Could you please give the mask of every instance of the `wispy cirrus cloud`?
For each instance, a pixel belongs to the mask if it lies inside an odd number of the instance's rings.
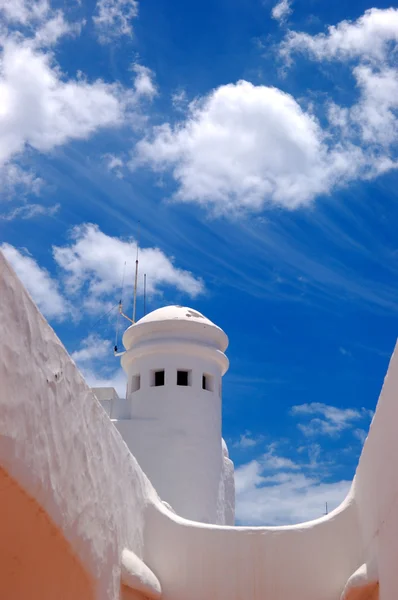
[[[55,215],[60,209],[60,204],[56,204],[48,206],[43,205],[34,203],[30,203],[21,205],[4,213],[0,213],[0,220],[7,221],[12,221],[16,219],[28,220],[33,218],[42,216],[51,217]]]
[[[357,422],[367,422],[373,415],[373,411],[363,408],[359,409],[341,408],[324,404],[322,403],[315,402],[305,404],[292,406],[291,414],[296,417],[307,417],[310,419],[305,423],[300,422],[297,426],[305,436],[311,436],[324,435],[333,437],[338,436],[344,431],[356,427]]]

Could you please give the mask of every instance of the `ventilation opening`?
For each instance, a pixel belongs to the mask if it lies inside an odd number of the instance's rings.
[[[151,384],[151,386],[155,386],[156,387],[160,386],[164,386],[165,382],[165,371],[163,370],[158,370],[156,371],[152,371]]]
[[[180,386],[190,386],[191,382],[190,371],[181,370],[177,370],[177,385]]]
[[[214,380],[213,376],[212,376],[208,374],[203,374],[202,377],[202,389],[209,391],[213,391],[213,380]]]
[[[140,376],[139,374],[132,376],[131,388],[131,392],[135,392],[139,390],[140,388]]]

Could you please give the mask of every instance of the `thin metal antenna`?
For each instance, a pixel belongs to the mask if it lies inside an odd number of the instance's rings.
[[[144,308],[143,313],[144,311],[144,317],[146,314],[146,274],[144,274]]]
[[[139,251],[139,242],[140,226],[140,222],[138,222],[138,231],[137,236],[136,251],[135,272],[134,292],[133,299],[133,313],[132,320],[134,324],[136,321],[136,314],[137,292],[138,279]]]
[[[116,324],[115,341],[114,350],[114,354],[116,354],[118,350],[118,339],[119,335],[120,317],[123,313],[122,310],[122,303],[124,288],[125,276],[126,266],[126,262],[125,260],[123,271],[121,290],[121,294],[118,306],[119,307]]]

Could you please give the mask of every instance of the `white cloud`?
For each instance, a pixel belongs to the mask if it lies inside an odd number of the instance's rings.
[[[275,450],[275,446],[271,446],[271,450],[266,454],[246,464],[239,466],[235,472],[236,498],[236,517],[238,522],[242,524],[261,525],[283,525],[299,523],[320,517],[325,513],[326,501],[330,511],[335,508],[345,499],[351,484],[347,481],[326,482],[315,473],[312,465],[301,465],[288,458],[278,455]],[[304,472],[309,466],[312,470],[310,477]]]
[[[236,498],[236,518],[239,523],[250,525],[286,525],[300,523],[321,517],[325,512],[325,506],[328,502],[328,509],[333,510],[344,500],[350,488],[351,483],[344,480],[330,483],[322,482],[299,473],[292,473],[279,476],[264,478],[257,472],[251,481],[247,472],[242,474],[240,466],[235,472],[236,486],[238,490]],[[242,490],[242,477],[244,481],[244,486]],[[257,471],[253,465],[253,471]]]
[[[344,61],[350,68],[359,93],[359,99],[351,106],[340,107],[332,101],[329,102],[328,116],[332,132],[337,134],[337,139],[344,140],[361,148],[368,164],[367,171],[364,176],[369,178],[398,167],[397,152],[398,128],[398,71],[395,58],[398,48],[398,9],[373,9],[367,11],[354,22],[344,21],[335,26],[328,28],[328,33],[312,36],[306,33],[296,32],[289,32],[281,46],[281,54],[290,62],[293,52],[303,52],[316,61]]]
[[[171,98],[172,102],[173,108],[178,111],[182,111],[186,109],[189,103],[186,91],[183,89],[179,89],[179,90],[173,93]]]
[[[0,248],[29,292],[39,308],[46,317],[62,321],[69,312],[68,304],[60,293],[57,282],[53,280],[47,270],[39,266],[37,262],[29,255],[20,251],[10,244],[3,243]]]
[[[154,76],[153,72],[148,68],[142,65],[135,63],[132,67],[133,71],[136,75],[134,82],[134,86],[136,94],[138,98],[142,97],[146,97],[152,99],[156,95],[157,91],[156,87],[153,80]]]
[[[263,470],[297,470],[299,467],[295,462],[288,458],[281,456],[277,454],[277,443],[269,444],[267,451],[261,458],[261,462]]]
[[[273,19],[280,21],[284,21],[291,13],[292,12],[290,0],[280,0],[272,9],[271,14]]]
[[[156,92],[152,71],[141,65],[134,65],[135,76],[130,90],[117,83],[110,84],[98,79],[90,83],[81,72],[75,77],[69,77],[64,74],[56,60],[54,47],[61,37],[67,35],[78,35],[84,23],[80,22],[67,23],[61,10],[53,10],[46,0],[35,1],[31,0],[0,0],[0,12],[3,16],[3,25],[0,30],[0,187],[16,195],[21,187],[35,193],[40,179],[31,172],[25,172],[21,166],[21,160],[26,152],[46,152],[75,140],[87,139],[101,129],[118,127],[127,122],[137,126],[143,122],[141,101],[152,99]]]
[[[32,23],[40,22],[45,19],[50,12],[50,4],[48,0],[0,0],[0,12],[5,20],[10,23],[21,25],[28,25]]]
[[[322,105],[313,104],[305,111],[296,99],[279,89],[243,81],[218,87],[205,96],[190,103],[186,109],[184,118],[176,124],[166,123],[156,128],[137,145],[133,168],[146,163],[156,171],[170,170],[177,186],[174,198],[179,201],[200,203],[217,213],[232,214],[245,210],[260,211],[266,207],[275,205],[290,209],[310,204],[318,196],[327,194],[357,179],[369,180],[398,167],[397,147],[398,131],[398,71],[395,64],[398,36],[398,9],[371,9],[355,22],[346,21],[328,29],[328,33],[312,36],[305,33],[289,32],[281,46],[281,54],[288,62],[294,52],[300,51],[317,60],[344,60],[352,68],[353,82],[357,86],[359,99],[351,106],[340,107],[330,98]],[[288,2],[281,2],[277,10],[288,7]]]
[[[121,36],[132,36],[132,20],[138,16],[138,4],[137,0],[98,0],[96,7],[96,13],[93,18],[94,23],[98,31],[100,41],[104,43],[110,41],[114,38]]]
[[[368,434],[368,432],[363,429],[359,428],[358,428],[353,431],[353,435],[362,443],[360,444],[364,444]]]
[[[63,12],[59,10],[37,29],[33,40],[32,41],[32,46],[39,48],[44,48],[55,45],[59,40],[61,38],[67,35],[73,36],[80,34],[81,29],[85,22],[71,23],[67,22],[64,17]]]
[[[0,78],[0,88],[2,99],[2,105],[0,113],[0,160],[3,164],[14,155],[21,152],[27,145],[39,151],[47,151],[70,140],[86,138],[101,127],[119,125],[123,118],[123,105],[119,88],[99,81],[90,84],[82,80],[71,80],[64,82],[58,70],[51,65],[51,55],[36,52],[29,46],[8,41],[3,48]]]
[[[397,114],[398,104],[398,69],[386,67],[375,70],[366,65],[359,65],[353,71],[360,93],[360,100],[348,111],[348,117],[351,122],[351,126],[359,128],[363,142],[373,147],[376,145],[388,152],[390,146],[397,146],[398,136],[398,118]],[[387,153],[384,160],[388,159]]]
[[[125,272],[126,291],[131,291],[135,261],[135,240],[124,240],[106,235],[95,224],[84,224],[73,229],[71,233],[71,241],[69,245],[53,248],[54,259],[65,274],[63,280],[68,295],[83,294],[84,298],[83,303],[85,307],[93,310],[102,311],[117,299]],[[149,295],[160,291],[163,286],[171,286],[182,292],[194,297],[203,292],[204,288],[203,282],[193,276],[190,272],[175,267],[172,261],[159,248],[141,248],[140,253],[140,273],[147,273],[147,291]],[[124,265],[127,261],[126,271]]]
[[[53,247],[53,256],[58,268],[59,280],[54,279],[47,270],[41,267],[27,252],[23,252],[6,243],[0,246],[7,258],[41,310],[47,318],[62,319],[69,315],[77,319],[82,312],[94,313],[103,313],[111,309],[119,299],[121,282],[125,273],[125,295],[131,297],[134,274],[136,246],[134,240],[125,240],[104,234],[95,224],[84,224],[71,229],[71,244],[60,247]],[[202,280],[193,276],[190,272],[176,267],[172,258],[167,257],[159,248],[142,248],[140,252],[141,273],[147,273],[147,294],[161,294],[166,285],[194,298],[204,291],[204,284]],[[83,343],[79,360],[87,354]],[[139,287],[138,291],[141,295],[143,290]]]
[[[91,388],[96,387],[111,387],[115,388],[120,398],[126,398],[126,387],[127,383],[126,379],[126,375],[121,368],[115,370],[109,373],[109,371],[103,372],[82,366],[80,369],[84,377],[86,382]]]
[[[29,193],[35,195],[39,195],[44,182],[41,178],[36,175],[32,170],[26,170],[14,162],[9,162],[4,164],[0,164],[0,186],[1,194],[3,199],[9,199],[15,197],[19,199]],[[0,142],[0,149],[1,147],[1,140]]]
[[[314,402],[293,406],[290,413],[295,416],[307,416],[312,417],[308,423],[299,423],[298,427],[305,436],[325,435],[334,437],[339,435],[342,431],[353,428],[357,421],[367,420],[372,417],[373,412],[365,408],[357,409],[344,409],[328,405],[322,403]]]
[[[119,178],[123,178],[124,160],[119,156],[109,153],[102,157],[106,164],[108,170],[112,172]]]
[[[387,9],[370,8],[355,22],[343,21],[336,26],[330,26],[326,34],[322,33],[314,36],[300,32],[289,32],[281,48],[281,53],[286,57],[297,51],[307,52],[318,60],[329,60],[333,59],[344,60],[356,58],[380,61],[384,60],[390,50],[389,43],[398,41],[398,9],[391,8]]]
[[[352,357],[352,353],[347,349],[341,346],[340,348],[339,346],[339,352],[344,356]]]
[[[238,440],[233,443],[233,447],[237,448],[242,449],[252,448],[258,445],[264,441],[264,436],[260,435],[254,436],[251,431],[246,430],[243,434],[241,434]]]
[[[40,216],[44,216],[51,217],[55,215],[60,209],[60,204],[48,206],[32,203],[28,203],[17,207],[3,214],[0,214],[0,220],[11,221],[15,219],[19,219],[26,220]]]
[[[334,185],[357,172],[361,158],[360,152],[353,149],[340,147],[328,150],[321,127],[313,116],[303,111],[293,97],[275,88],[254,85],[246,81],[241,81],[235,84],[221,86],[199,101],[190,104],[189,113],[185,121],[173,127],[167,123],[155,129],[152,137],[142,140],[137,146],[137,163],[148,163],[155,169],[171,168],[179,187],[175,197],[182,201],[192,201],[211,206],[221,212],[231,212],[244,208],[259,210],[267,203],[280,205],[291,209],[310,202],[316,195],[329,192]]]
[[[100,360],[111,354],[112,350],[112,345],[110,341],[102,338],[97,334],[91,333],[80,342],[80,348],[72,353],[71,356],[73,360],[80,364],[92,363],[97,360]]]
[[[9,38],[5,41],[1,50],[0,85],[0,182],[5,189],[14,193],[21,187],[35,192],[42,181],[32,173],[24,171],[14,160],[18,160],[25,151],[32,149],[42,152],[47,152],[74,139],[85,139],[102,127],[111,127],[120,125],[124,118],[128,100],[120,86],[107,84],[99,81],[90,84],[83,79],[66,80],[54,62],[51,54],[37,50],[30,44]]]

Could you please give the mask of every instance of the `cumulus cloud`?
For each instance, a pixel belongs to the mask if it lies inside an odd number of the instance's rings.
[[[344,60],[357,58],[380,62],[385,59],[387,54],[391,50],[390,43],[398,43],[398,9],[391,8],[387,9],[372,8],[368,10],[357,21],[342,21],[336,26],[330,26],[326,34],[322,33],[312,36],[306,33],[290,31],[281,47],[281,54],[288,57],[295,51],[305,52],[318,60]]]
[[[48,0],[0,0],[0,12],[4,20],[10,23],[26,25],[43,21],[47,17],[50,12],[50,4]]]
[[[51,276],[49,272],[40,266],[26,251],[22,251],[6,243],[0,247],[39,307],[47,318],[62,319],[68,315],[74,318],[79,317],[74,306],[79,306],[79,312],[101,313],[112,308],[119,299],[121,281],[126,274],[125,293],[131,296],[136,248],[134,240],[126,240],[106,235],[95,224],[84,224],[73,228],[70,234],[70,243],[63,246],[53,246],[53,255],[58,271],[58,278]],[[147,274],[147,294],[161,294],[166,287],[172,288],[193,298],[204,291],[204,282],[191,273],[175,266],[173,258],[167,257],[158,247],[140,249],[140,263],[142,272]],[[85,357],[85,347],[83,343],[79,360]],[[140,287],[137,292],[143,293]]]
[[[50,55],[34,51],[30,46],[9,41],[3,46],[0,79],[0,88],[3,101],[0,116],[0,160],[2,164],[29,146],[43,152],[50,150],[73,139],[83,139],[95,132],[100,127],[119,125],[123,116],[123,106],[120,88],[98,81],[90,84],[83,80],[70,80],[65,82],[57,69],[52,66]]]
[[[7,243],[3,243],[0,248],[10,263],[43,314],[50,319],[63,320],[70,311],[68,304],[62,295],[56,282],[45,268],[39,266],[35,259],[30,256],[26,251],[19,250],[13,246]]]
[[[134,78],[130,89],[116,83],[106,83],[99,79],[90,82],[82,73],[70,77],[64,74],[56,60],[55,46],[64,35],[79,35],[83,22],[68,22],[61,10],[54,10],[47,0],[34,1],[30,0],[0,0],[0,14],[4,18],[0,30],[0,92],[1,98],[0,123],[0,186],[15,194],[21,189],[37,192],[39,178],[30,171],[26,172],[21,165],[25,153],[34,151],[45,153],[74,140],[87,139],[101,129],[117,127],[127,122],[138,125],[142,120],[141,102],[152,98],[156,93],[152,71],[141,65],[133,65]],[[108,8],[113,2],[100,4]]]
[[[84,224],[74,228],[70,235],[71,239],[70,243],[64,246],[54,246],[53,251],[54,259],[64,274],[63,281],[66,292],[70,295],[83,294],[86,308],[102,311],[111,303],[115,301],[115,294],[119,292],[124,275],[126,260],[126,291],[130,292],[133,279],[136,246],[134,240],[125,240],[105,234],[95,224]],[[190,272],[176,267],[171,259],[164,254],[159,248],[141,248],[140,253],[140,271],[147,274],[147,291],[149,295],[159,292],[165,286],[171,286],[194,298],[204,290],[204,283],[199,279],[194,277]]]
[[[276,88],[254,85],[246,81],[241,81],[236,84],[222,85],[200,101],[191,102],[187,119],[175,126],[168,124],[155,128],[153,135],[141,141],[137,146],[137,162],[150,164],[154,169],[161,170],[171,168],[178,187],[176,198],[181,201],[194,202],[210,206],[221,212],[231,212],[244,208],[259,210],[266,204],[275,204],[291,209],[310,202],[316,195],[326,193],[337,183],[356,172],[361,162],[361,154],[354,149],[341,147],[330,150],[324,140],[324,134],[315,117],[303,110],[293,97]]]
[[[398,99],[398,71],[395,60],[398,40],[398,9],[373,9],[367,11],[356,21],[344,21],[335,26],[329,27],[327,32],[312,36],[301,32],[289,32],[281,46],[281,55],[291,62],[294,53],[300,52],[319,62],[330,61],[345,62],[350,67],[360,98],[351,106],[340,107],[330,100],[328,114],[330,125],[338,130],[340,139],[345,139],[363,148],[369,164],[368,176],[372,177],[380,173],[397,168]]]
[[[236,500],[236,516],[238,523],[254,525],[283,525],[294,524],[318,518],[324,514],[326,501],[330,510],[336,508],[345,498],[349,490],[351,483],[344,480],[332,482],[326,481],[314,472],[313,465],[309,465],[312,470],[310,476],[307,471],[308,465],[302,465],[278,454],[274,446],[269,451],[257,459],[238,467],[235,472]]]
[[[397,145],[398,137],[398,117],[397,113],[398,105],[398,69],[387,67],[381,68],[376,71],[368,66],[360,65],[354,69],[353,73],[360,91],[360,101],[348,111],[347,116],[349,120],[346,126],[359,129],[362,140],[372,147],[376,146],[383,149],[387,152],[393,147]],[[384,160],[392,162],[387,153]]]
[[[94,23],[97,29],[100,41],[104,43],[108,42],[117,37],[124,36],[132,36],[132,20],[138,16],[138,4],[137,0],[98,0],[96,7],[96,12],[93,18]]]
[[[298,417],[304,416],[310,418],[307,423],[299,423],[298,428],[307,436],[324,435],[334,437],[339,435],[345,430],[353,428],[358,421],[367,421],[373,416],[373,412],[364,408],[360,409],[340,408],[321,403],[315,402],[293,406],[291,410],[292,415]]]
[[[174,200],[199,203],[217,213],[234,214],[243,210],[260,211],[268,207],[276,206],[292,209],[310,204],[316,197],[329,194],[355,180],[368,180],[398,167],[397,148],[398,77],[394,59],[397,50],[398,10],[371,9],[355,22],[345,21],[329,28],[327,33],[313,36],[306,33],[290,31],[281,46],[281,57],[290,62],[294,52],[305,52],[307,57],[317,60],[345,60],[352,69],[353,83],[357,86],[359,99],[350,106],[338,106],[330,97],[322,104],[314,104],[305,110],[295,98],[279,89],[243,81],[218,87],[205,96],[194,100],[185,110],[184,117],[177,123],[166,123],[157,127],[138,144],[132,166],[146,164],[156,171],[171,171],[176,185]],[[281,16],[289,3],[283,2],[274,7]]]
[[[82,364],[92,363],[93,362],[105,358],[112,350],[112,346],[109,340],[101,338],[98,334],[92,333],[82,340],[81,340],[79,349],[74,351],[71,356],[77,363]]]
[[[280,0],[272,9],[271,14],[274,19],[279,21],[283,21],[290,15],[292,11],[291,6],[291,2],[288,0]]]

